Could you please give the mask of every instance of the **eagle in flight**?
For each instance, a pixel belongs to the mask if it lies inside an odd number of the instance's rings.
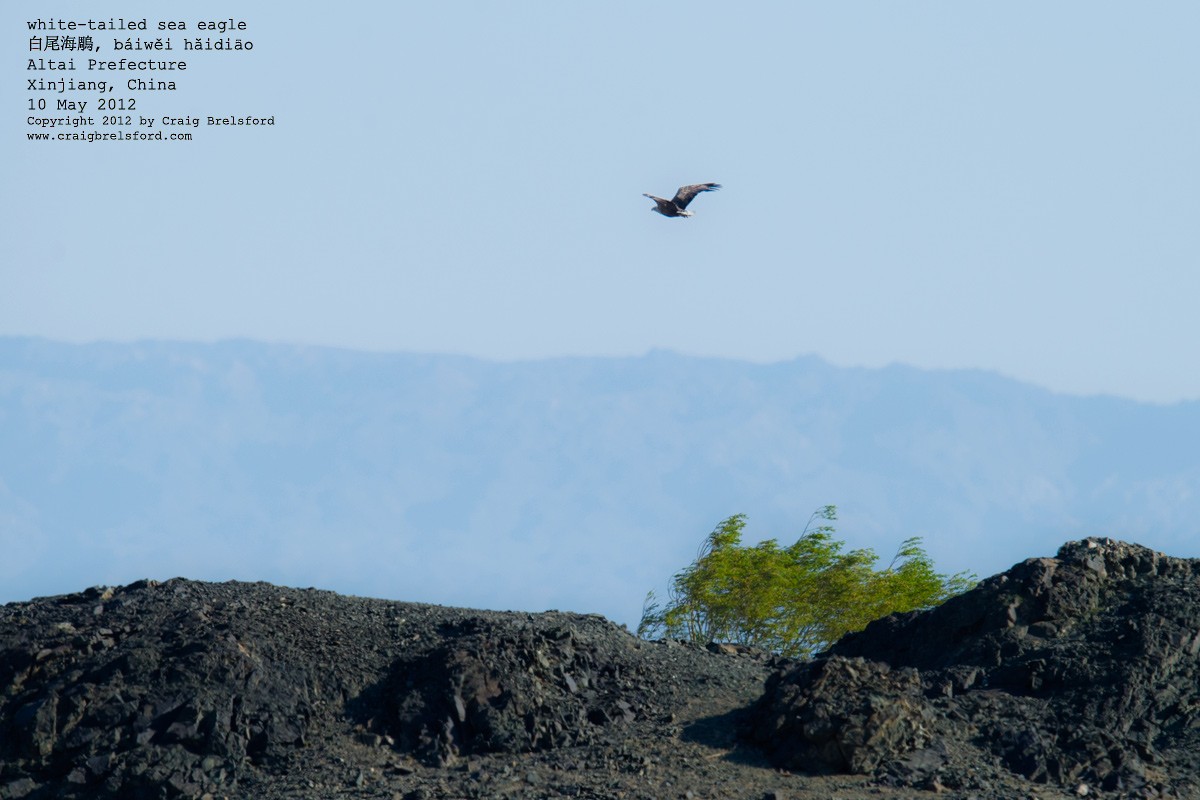
[[[720,189],[722,185],[715,183],[704,183],[683,186],[679,188],[673,199],[668,200],[645,193],[642,194],[654,201],[657,205],[651,210],[668,217],[693,217],[693,212],[685,210],[690,202],[700,193]]]

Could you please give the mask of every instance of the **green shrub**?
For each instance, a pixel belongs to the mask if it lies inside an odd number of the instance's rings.
[[[797,658],[812,657],[847,633],[863,629],[870,621],[891,613],[931,607],[973,586],[974,576],[963,573],[947,576],[936,572],[918,537],[905,540],[886,569],[876,569],[877,555],[869,548],[843,552],[844,543],[833,538],[836,507],[827,506],[814,512],[798,541],[784,548],[773,538],[750,547],[740,544],[747,517],[741,513],[725,519],[706,538],[694,562],[673,577],[665,607],[658,602],[653,591],[648,593],[637,633],[644,637],[659,636],[705,643],[712,641],[741,643]]]

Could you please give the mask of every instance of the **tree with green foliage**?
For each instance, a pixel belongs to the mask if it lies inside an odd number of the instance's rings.
[[[870,621],[892,613],[931,607],[973,586],[974,576],[963,573],[945,575],[937,573],[918,536],[904,541],[886,569],[876,569],[877,556],[869,547],[843,552],[844,543],[833,538],[836,506],[827,506],[814,512],[798,541],[784,548],[773,538],[750,547],[740,544],[747,517],[740,513],[721,522],[706,538],[694,562],[673,577],[665,607],[658,602],[652,590],[647,596],[638,633],[641,637],[660,636],[704,643],[714,641],[739,643],[769,650],[794,658],[812,657],[847,633],[863,629]]]

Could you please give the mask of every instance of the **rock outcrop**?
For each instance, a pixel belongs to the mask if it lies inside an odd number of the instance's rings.
[[[522,753],[588,744],[610,733],[611,727],[630,723],[639,715],[665,713],[660,696],[644,687],[654,680],[629,637],[589,636],[576,620],[564,617],[539,625],[515,625],[475,618],[440,630],[441,642],[431,650],[401,657],[394,663],[381,695],[382,730],[395,739],[402,751],[411,752],[430,764],[445,765],[461,755],[488,753]]]
[[[927,744],[931,739],[933,719],[916,670],[893,670],[885,663],[833,656],[801,665],[785,673],[777,673],[767,685],[765,701],[752,734],[770,750],[779,766],[797,771],[870,773]]]
[[[1091,539],[1064,545],[1055,558],[1032,558],[932,610],[890,616],[840,640],[823,659],[772,676],[748,733],[782,766],[801,769],[830,768],[870,773],[886,781],[915,786],[977,788],[1001,770],[1032,781],[1083,791],[1080,787],[1129,795],[1200,795],[1200,561],[1171,558],[1139,546],[1103,539]]]
[[[358,792],[373,783],[392,786],[384,795],[441,795],[441,774],[457,776],[470,759],[564,751],[564,765],[594,764],[599,774],[580,783],[603,783],[608,773],[645,768],[647,731],[679,737],[689,708],[726,710],[750,703],[769,670],[770,658],[713,654],[700,647],[647,643],[598,616],[547,612],[539,614],[476,611],[339,596],[333,593],[245,583],[212,584],[177,579],[89,591],[0,607],[0,798],[261,798],[288,784],[281,797],[325,797],[330,773]],[[509,781],[510,762],[472,783],[478,797],[490,781]]]

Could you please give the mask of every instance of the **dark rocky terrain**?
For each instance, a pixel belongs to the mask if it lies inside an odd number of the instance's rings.
[[[1103,539],[1066,544],[1056,557],[1025,561],[934,610],[881,619],[813,662],[791,662],[732,646],[643,642],[599,616],[487,612],[357,598],[262,584],[149,581],[0,607],[0,800],[11,798],[608,798],[842,798],[940,796],[965,798],[1200,797],[1200,561],[1170,558],[1138,546]]]

